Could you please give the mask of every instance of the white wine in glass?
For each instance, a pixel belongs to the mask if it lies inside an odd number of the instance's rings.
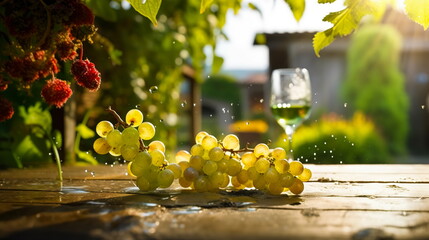
[[[273,115],[281,127],[284,129],[289,140],[288,158],[293,159],[292,148],[292,136],[295,130],[309,115],[311,107],[311,88],[309,74],[305,68],[287,68],[283,69],[277,69],[273,71],[271,78],[271,96],[270,107]]]

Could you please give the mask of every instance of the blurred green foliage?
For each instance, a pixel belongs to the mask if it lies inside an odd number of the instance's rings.
[[[397,31],[391,26],[376,24],[369,24],[364,26],[353,36],[348,53],[348,63],[346,79],[343,86],[343,92],[345,101],[352,110],[362,112],[370,118],[377,126],[388,145],[389,151],[393,154],[404,154],[406,151],[406,141],[408,130],[408,116],[409,102],[408,97],[405,91],[404,81],[404,77],[399,68],[399,57],[401,45],[401,37]]]
[[[320,120],[309,125],[299,127],[293,137],[293,143],[294,157],[304,162],[323,164],[340,164],[338,163],[350,164],[389,163],[391,159],[385,142],[378,133],[374,124],[363,114],[358,112],[349,120],[344,119],[336,115],[327,115],[321,118]],[[276,144],[280,146],[287,147],[286,137],[284,134]]]

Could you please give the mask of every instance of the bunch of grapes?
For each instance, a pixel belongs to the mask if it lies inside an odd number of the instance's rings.
[[[42,86],[41,96],[45,103],[61,108],[73,93],[69,83],[63,80],[57,79],[54,75],[60,71],[58,61],[73,61],[73,66],[77,62],[83,62],[83,41],[92,42],[91,37],[95,34],[94,15],[90,9],[80,0],[59,0],[53,1],[41,0],[37,1],[31,0],[22,0],[18,1],[3,1],[0,13],[0,34],[2,38],[2,54],[9,57],[0,59],[0,95],[7,90],[9,85],[16,85],[15,89],[28,91],[35,84]],[[92,91],[98,90],[100,83],[100,74],[89,61],[85,60],[87,70],[78,74],[72,73],[78,84]],[[7,102],[8,110],[0,112],[0,122],[12,118],[14,110],[11,101],[1,96],[3,102]],[[80,59],[76,59],[80,48]]]
[[[109,153],[114,156],[122,156],[124,160],[129,161],[128,168],[129,174],[136,177],[136,185],[143,191],[151,191],[159,188],[167,188],[171,186],[176,178],[181,187],[194,189],[199,192],[214,191],[221,189],[231,188],[235,189],[254,188],[276,195],[288,191],[294,194],[300,194],[304,189],[304,182],[309,181],[313,173],[300,162],[286,159],[286,151],[282,148],[270,149],[266,143],[259,143],[253,148],[240,148],[239,138],[233,134],[226,135],[221,142],[214,136],[204,131],[199,132],[195,137],[195,144],[191,147],[190,152],[183,150],[177,152],[174,159],[170,162],[165,157],[165,145],[160,141],[152,141],[146,146],[144,141],[151,140],[155,134],[155,127],[150,122],[143,122],[143,115],[139,109],[131,109],[126,115],[126,119],[124,122],[115,111],[110,108],[108,110],[113,114],[118,122],[115,126],[110,121],[102,121],[97,124],[96,131],[100,137],[95,141],[93,146],[95,151],[100,154],[105,154]],[[118,130],[121,126],[123,131]]]

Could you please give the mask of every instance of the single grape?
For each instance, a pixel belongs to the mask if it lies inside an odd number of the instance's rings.
[[[280,195],[284,190],[283,186],[281,186],[281,184],[277,182],[273,182],[268,185],[268,192],[273,195]]]
[[[201,144],[196,144],[192,146],[190,152],[190,154],[194,156],[198,155],[199,156],[203,156],[204,154],[204,149]]]
[[[265,181],[270,184],[278,181],[280,176],[276,169],[272,166],[273,167],[269,167],[269,168],[265,174],[264,177],[265,177]]]
[[[286,152],[283,148],[279,147],[272,150],[271,155],[275,160],[279,160],[287,158],[286,157]]]
[[[306,168],[305,167],[303,171],[298,177],[301,181],[306,182],[310,180],[312,176],[312,173],[310,169]]]
[[[224,156],[225,155],[223,150],[221,150],[223,149],[219,147],[215,147],[211,149],[208,154],[209,159],[213,161],[217,161],[215,162],[222,160]]]
[[[190,160],[189,161],[189,165],[195,169],[199,171],[202,169],[204,163],[204,159],[200,156],[196,155],[198,156],[191,156]]]
[[[217,171],[218,166],[216,162],[208,160],[208,161],[205,162],[203,168],[202,167],[203,172],[207,175],[210,175]]]
[[[166,150],[164,143],[160,141],[156,140],[157,141],[151,141],[153,142],[149,143],[148,147],[148,151],[150,152],[156,149],[160,150],[161,152],[165,152],[165,148]]]
[[[141,152],[140,152],[137,154],[132,162],[131,169],[132,173],[137,176],[141,176],[148,171],[149,171],[151,163],[151,156],[145,151]]]
[[[180,187],[181,185],[183,188],[187,188],[191,186],[192,185],[192,181],[189,181],[184,178],[185,177],[180,177],[179,180]]]
[[[239,182],[244,185],[245,184],[249,181],[249,178],[248,171],[243,169],[238,173],[237,178],[238,182]]]
[[[133,145],[138,145],[139,143],[139,134],[138,130],[133,127],[127,127],[129,128],[125,128],[122,133],[122,138],[123,144]]]
[[[269,157],[268,156],[270,152],[270,150],[267,144],[261,143],[260,143],[256,145],[254,149],[254,153],[257,158],[261,157],[261,156],[265,157]]]
[[[181,168],[182,172],[183,173],[185,169],[189,167],[190,166],[188,161],[181,161],[178,163]]]
[[[128,111],[126,115],[126,123],[131,126],[133,127],[137,127],[142,123],[143,119],[143,115],[141,111],[137,109],[132,109]]]
[[[122,145],[123,145],[122,138],[122,133],[118,130],[116,129],[108,133],[106,139],[108,143],[111,147],[118,147]]]
[[[189,161],[191,156],[191,155],[188,151],[184,150],[181,150],[177,152],[175,156],[175,161],[178,162],[185,161]]]
[[[149,140],[153,138],[156,132],[155,127],[152,123],[148,122],[144,122],[140,124],[138,128],[139,137],[144,140]]]
[[[233,176],[231,179],[231,183],[235,189],[243,189],[244,187],[244,185],[243,185],[238,181],[237,176]]]
[[[281,173],[279,180],[280,183],[283,187],[288,188],[294,183],[295,179],[291,173],[287,172],[286,172],[282,174]]]
[[[131,167],[133,162],[128,162],[127,167],[127,172],[129,176],[134,177],[138,177],[132,172]]]
[[[164,164],[165,156],[163,152],[157,149],[155,149],[150,152],[149,152],[152,158],[152,164],[155,166],[160,166]]]
[[[261,173],[265,173],[268,169],[270,166],[270,161],[265,158],[262,158],[258,159],[255,163],[255,168],[257,172]]]
[[[112,147],[110,151],[109,152],[110,155],[115,156],[116,156],[116,157],[121,155],[121,149],[122,145],[121,145],[117,147]]]
[[[267,184],[263,175],[260,175],[257,179],[253,180],[253,184],[256,189],[262,190],[266,189],[267,185]]]
[[[108,133],[109,133],[114,130],[114,127],[112,123],[108,121],[100,121],[96,126],[96,133],[101,137],[107,137]]]
[[[195,140],[196,144],[201,144],[204,137],[210,134],[208,134],[208,133],[204,131],[201,131],[197,133],[195,137]]]
[[[224,176],[222,172],[216,171],[213,174],[209,175],[209,179],[213,187],[218,188],[220,188],[222,185],[224,180]]]
[[[197,177],[197,178],[194,182],[194,187],[196,191],[201,192],[207,191],[208,187],[208,180],[207,176],[201,175]]]
[[[238,150],[240,148],[240,144],[239,139],[236,135],[232,134],[229,134],[225,136],[222,142],[223,146],[227,149],[232,150]]]
[[[226,173],[231,176],[235,176],[242,170],[242,166],[239,161],[233,158],[232,158],[227,161],[227,166]]]
[[[180,165],[176,163],[172,163],[170,164],[166,167],[166,168],[170,170],[174,173],[174,178],[177,179],[182,175],[182,169]]]
[[[258,178],[260,175],[260,173],[256,171],[255,167],[253,166],[247,169],[248,176],[250,180],[254,180]]]
[[[223,173],[224,180],[223,181],[221,186],[219,187],[221,188],[225,188],[229,185],[230,181],[230,177],[225,173]]]
[[[141,176],[137,178],[136,183],[137,187],[142,191],[149,191],[151,189],[151,185],[148,179],[143,176]]]
[[[95,140],[93,144],[93,148],[96,153],[103,155],[109,153],[112,147],[110,146],[105,138],[99,138]]]
[[[217,170],[223,173],[226,171],[228,165],[228,161],[230,160],[227,159],[223,159],[220,161],[216,162],[218,166]]]
[[[289,162],[285,159],[276,159],[274,162],[275,167],[276,169],[279,173],[283,173],[288,171],[290,167]]]
[[[170,187],[174,180],[174,174],[172,170],[168,169],[164,169],[159,172],[157,177],[159,185],[161,188],[165,188]]]
[[[201,144],[205,150],[210,151],[210,150],[218,145],[217,138],[212,135],[206,135],[202,140]]]
[[[294,194],[298,194],[302,193],[304,189],[304,185],[302,181],[300,179],[296,178],[295,179],[293,183],[289,188],[289,192],[290,191]]]
[[[133,161],[135,157],[138,153],[139,152],[139,148],[135,145],[123,145],[121,148],[121,154],[124,159],[124,160],[129,161]]]
[[[246,168],[250,168],[250,167],[254,166],[254,165],[256,161],[257,160],[255,155],[251,152],[247,152],[243,154],[241,158],[242,163],[244,164]]]
[[[183,172],[183,176],[187,181],[192,182],[199,176],[199,172],[195,169],[191,167],[189,167]]]
[[[304,168],[303,164],[299,161],[294,161],[290,162],[289,172],[293,175],[296,176],[300,175],[303,172]]]

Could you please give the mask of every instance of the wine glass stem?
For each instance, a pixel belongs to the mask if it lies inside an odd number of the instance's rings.
[[[292,139],[292,138],[294,131],[294,126],[292,125],[286,125],[285,130],[288,140],[287,158],[292,160],[294,159],[293,156]]]

